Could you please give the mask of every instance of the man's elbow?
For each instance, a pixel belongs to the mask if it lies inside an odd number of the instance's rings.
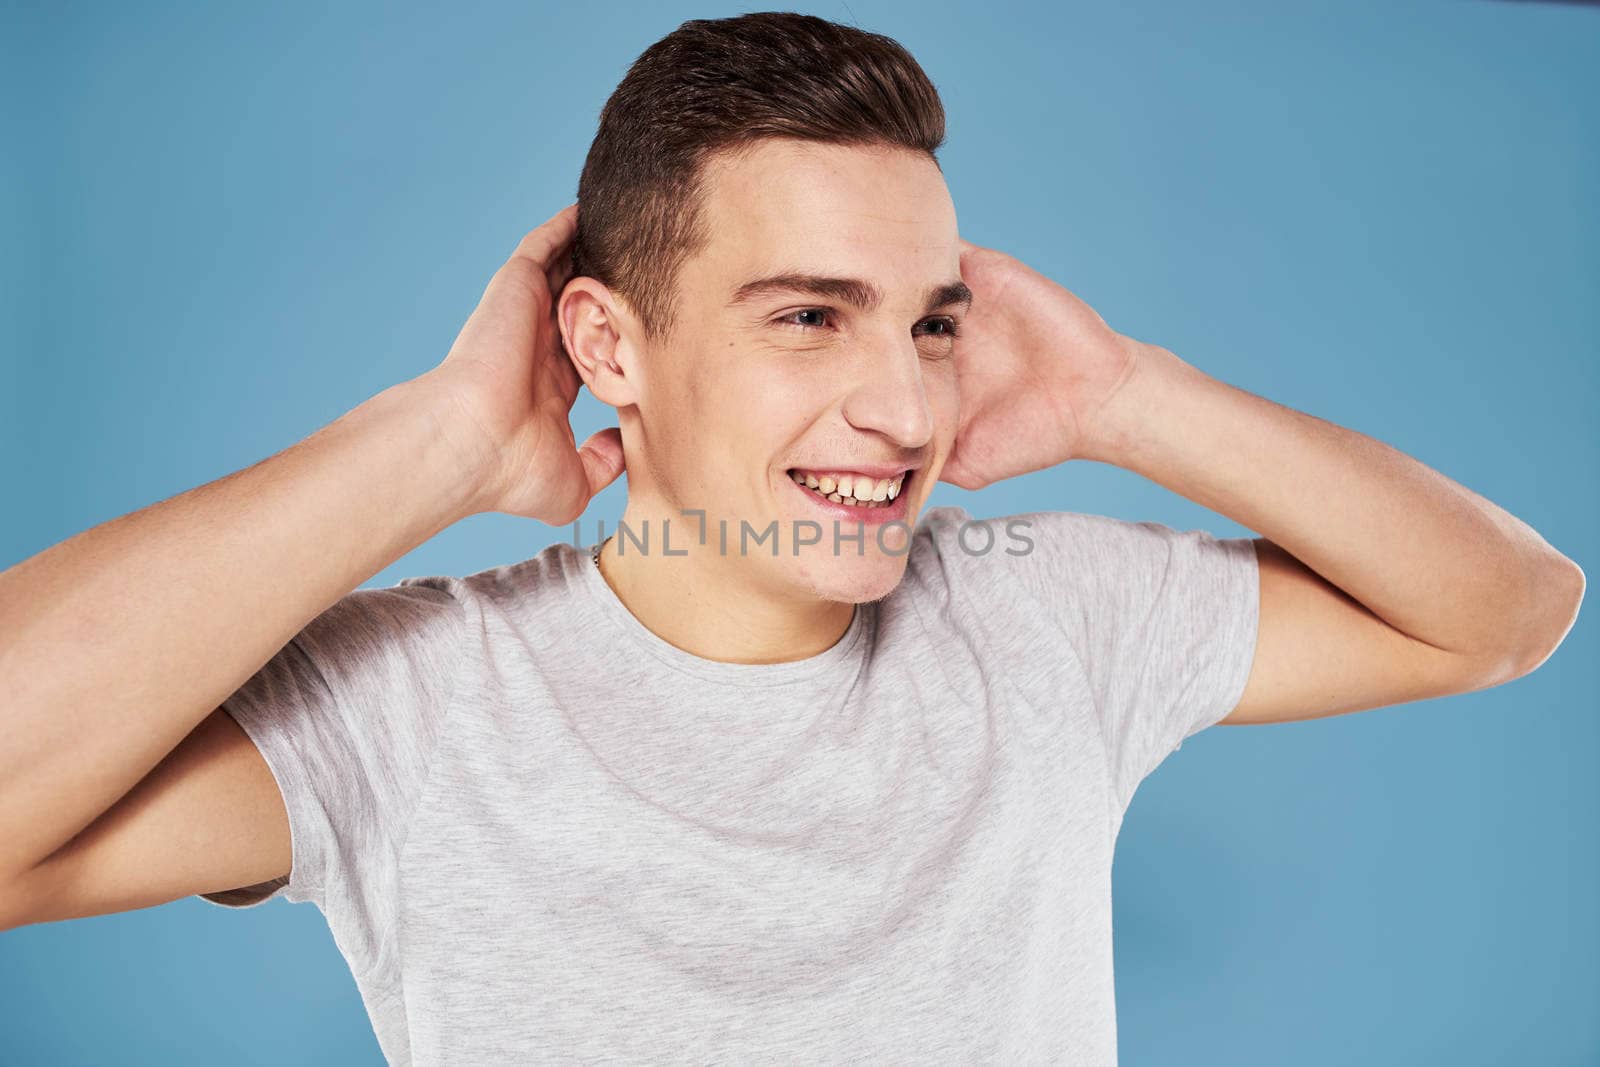
[[[1541,594],[1538,598],[1534,614],[1537,621],[1520,628],[1522,635],[1528,639],[1514,658],[1512,677],[1519,677],[1529,674],[1543,665],[1563,642],[1576,621],[1586,588],[1586,578],[1581,566],[1562,555],[1552,564],[1550,576],[1540,583]]]

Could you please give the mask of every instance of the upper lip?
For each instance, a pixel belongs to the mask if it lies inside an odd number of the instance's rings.
[[[827,473],[861,474],[877,479],[886,479],[895,477],[906,471],[916,469],[920,463],[884,464],[857,464],[834,465],[795,465],[789,469]]]

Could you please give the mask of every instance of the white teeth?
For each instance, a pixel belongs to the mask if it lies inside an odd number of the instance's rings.
[[[903,485],[906,471],[892,478],[873,479],[863,475],[844,474],[838,475],[822,475],[796,470],[791,474],[797,484],[813,490],[830,501],[860,507],[885,507],[896,499]]]

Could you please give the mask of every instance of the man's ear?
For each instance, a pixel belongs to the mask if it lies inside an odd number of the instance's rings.
[[[638,403],[638,370],[633,339],[638,336],[636,322],[606,286],[591,277],[581,276],[568,280],[558,300],[557,317],[564,347],[581,380],[599,400],[613,407],[620,408]]]

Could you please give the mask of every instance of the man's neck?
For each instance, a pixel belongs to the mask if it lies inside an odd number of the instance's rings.
[[[621,522],[641,541],[649,530],[648,552],[626,534],[618,533],[603,545],[599,558],[600,574],[624,606],[650,631],[678,648],[708,660],[748,664],[783,663],[815,656],[838,643],[853,621],[855,605],[819,598],[786,598],[752,587],[753,563],[735,551],[722,555],[714,532],[700,545],[696,518],[680,516],[671,522],[671,556],[664,552],[663,536],[667,526],[654,515],[647,516],[631,502]]]

